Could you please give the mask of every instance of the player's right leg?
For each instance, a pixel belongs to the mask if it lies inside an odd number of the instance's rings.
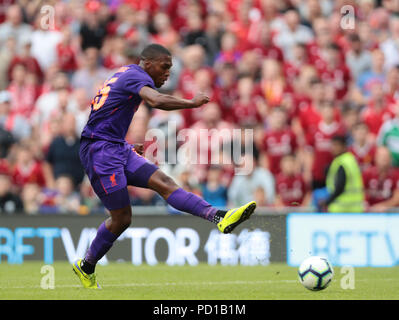
[[[98,229],[96,236],[92,242],[84,258],[76,261],[73,265],[73,270],[78,277],[85,288],[100,288],[97,282],[95,268],[97,263],[111,248],[116,240],[122,232],[128,228],[131,222],[132,213],[130,204],[120,209],[112,209],[108,208],[110,212],[110,217],[103,222]],[[115,191],[118,193],[121,191]]]
[[[81,144],[80,156],[83,165],[92,185],[93,189],[104,205],[110,211],[110,217],[101,224],[97,231],[96,237],[92,242],[84,258],[77,261],[73,264],[73,270],[79,278],[85,288],[99,288],[96,278],[95,267],[98,261],[107,253],[121,233],[130,225],[132,215],[129,197],[123,168],[127,158],[128,153],[125,147],[117,144],[113,144],[105,141],[95,141],[95,142],[84,140]]]

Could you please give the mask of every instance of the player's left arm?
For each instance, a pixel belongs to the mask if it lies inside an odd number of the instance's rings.
[[[197,94],[193,99],[183,99],[172,96],[173,95],[162,94],[148,86],[145,86],[140,89],[139,94],[142,99],[152,107],[155,108],[168,111],[200,107],[201,106],[209,102],[209,97],[201,93]]]

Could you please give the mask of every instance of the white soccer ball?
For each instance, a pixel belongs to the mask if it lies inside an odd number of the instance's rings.
[[[299,280],[304,287],[308,289],[313,291],[317,291],[325,289],[331,282],[333,278],[334,274],[333,268],[327,259],[322,257],[317,256],[313,256],[304,260],[301,264],[298,270]]]

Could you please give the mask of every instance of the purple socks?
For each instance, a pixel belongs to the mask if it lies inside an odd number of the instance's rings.
[[[195,215],[210,221],[214,221],[215,216],[217,209],[212,207],[209,203],[204,200],[196,195],[192,193],[188,192],[181,188],[179,188],[170,195],[166,201],[172,206],[176,209],[182,211]]]
[[[97,234],[90,246],[88,250],[84,259],[86,262],[94,266],[108,251],[112,247],[113,243],[118,237],[107,229],[104,221],[98,229]]]

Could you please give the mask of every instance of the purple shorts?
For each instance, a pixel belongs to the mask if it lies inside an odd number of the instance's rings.
[[[133,146],[127,143],[118,143],[101,140],[93,140],[82,137],[80,147],[80,159],[82,164],[94,190],[97,195],[108,210],[120,209],[129,205],[130,201],[127,188],[128,185],[145,188],[148,187],[148,181],[150,177],[158,168],[158,167],[136,152]]]

